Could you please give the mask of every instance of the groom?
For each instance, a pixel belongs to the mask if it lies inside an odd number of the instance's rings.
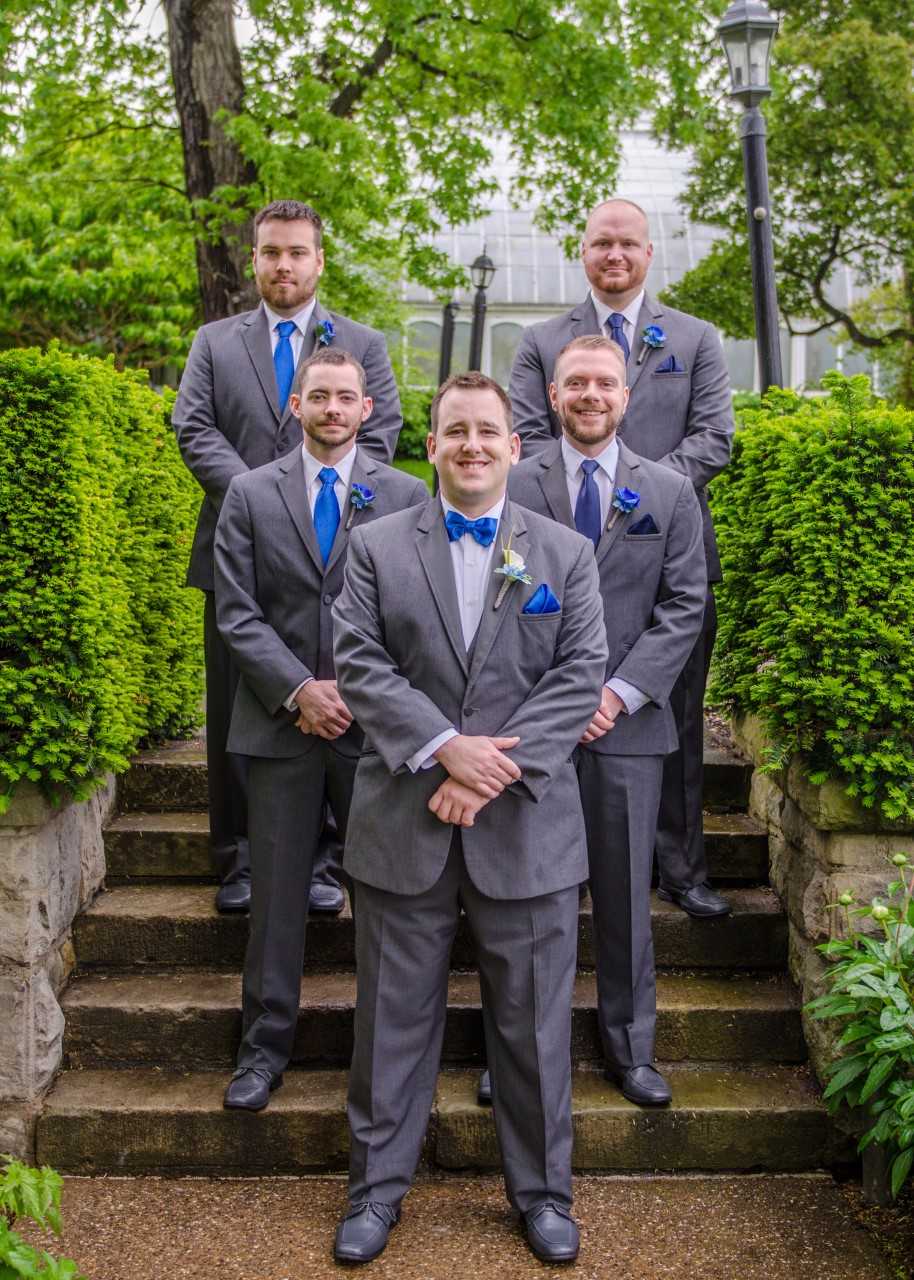
[[[571,1103],[570,1026],[580,884],[587,874],[584,822],[571,754],[598,705],[607,654],[592,546],[585,538],[507,500],[505,483],[520,451],[506,395],[496,383],[478,373],[454,375],[439,389],[432,406],[428,453],[437,470],[441,497],[354,532],[343,590],[334,607],[335,653],[341,694],[367,735],[355,782],[344,864],[356,884],[357,1008],[348,1109],[351,1132],[350,1209],[338,1228],[334,1256],[342,1262],[365,1263],[382,1252],[416,1168],[434,1095],[445,1019],[450,951],[462,906],[475,940],[494,1093],[495,1118],[509,1200],[522,1217],[532,1252],[547,1262],[571,1261],[578,1253],[578,1230],[571,1216]]]

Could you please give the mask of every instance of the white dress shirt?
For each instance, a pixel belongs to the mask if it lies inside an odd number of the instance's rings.
[[[600,495],[601,527],[605,529],[612,509],[611,505],[619,454],[618,442],[615,435],[602,452],[592,459],[599,464],[593,476]],[[585,477],[581,465],[587,458],[582,454],[563,435],[561,447],[572,513],[574,513],[580,490]],[[619,677],[613,676],[606,683],[606,687],[612,690],[622,700],[625,713],[632,715],[650,700],[640,689]]]
[[[621,313],[624,317],[623,324],[623,331],[629,345],[630,352],[634,350],[639,315],[644,297],[643,289]],[[601,332],[606,336],[611,337],[611,331],[607,323],[609,316],[614,313],[617,309],[602,303],[591,290],[591,297],[596,313]]]
[[[271,348],[274,354],[280,337],[275,326],[285,320],[291,320],[296,326],[289,338],[292,349],[295,368],[297,367],[302,353],[303,345],[307,336],[315,306],[316,300],[313,296],[311,301],[294,316],[290,317],[278,316],[264,301],[264,308],[268,321],[271,343]]]
[[[498,528],[495,537],[489,547],[483,547],[468,533],[449,544],[462,632],[465,646],[469,650],[482,617],[495,550],[499,543]],[[459,734],[454,727],[444,731],[422,747],[405,763],[412,772],[435,765],[434,753],[446,742]],[[504,497],[479,518],[489,517],[499,521],[505,501]],[[443,520],[449,511],[456,509],[440,494]]]
[[[352,472],[356,456],[356,447],[354,443],[349,452],[334,465],[338,478],[334,485],[334,491],[339,505],[342,522],[348,518],[350,486]],[[306,444],[302,444],[302,452],[306,482],[306,493],[310,512],[313,518],[316,501],[322,487],[319,473],[326,464],[314,457],[309,451]],[[295,697],[300,690],[315,677],[309,677],[295,688],[283,704],[292,712],[296,709]]]

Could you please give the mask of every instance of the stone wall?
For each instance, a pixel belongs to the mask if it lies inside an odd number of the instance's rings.
[[[9,810],[0,817],[0,1150],[31,1160],[35,1119],[61,1061],[64,1020],[57,998],[66,982],[73,964],[71,926],[76,913],[94,897],[106,875],[102,829],[111,811],[116,791],[111,777],[88,801],[54,807],[30,784],[19,785]]]
[[[878,815],[856,803],[836,781],[816,787],[805,777],[800,759],[774,775],[758,772],[769,746],[759,719],[751,716],[734,718],[731,725],[736,745],[756,766],[750,793],[750,814],[768,827],[771,882],[785,906],[789,922],[789,960],[792,976],[800,988],[804,1003],[824,993],[823,974],[827,964],[815,947],[846,930],[845,912],[828,908],[847,889],[863,902],[885,894],[886,884],[897,875],[889,860],[894,853],[914,850],[912,829],[899,825],[890,830],[881,828]],[[804,1030],[813,1066],[820,1078],[833,1053],[839,1031],[804,1014]],[[854,928],[863,928],[861,921],[854,920]]]

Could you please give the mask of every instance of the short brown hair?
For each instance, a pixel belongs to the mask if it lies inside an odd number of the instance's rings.
[[[608,350],[620,363],[624,382],[626,378],[626,362],[624,353],[620,345],[606,335],[597,334],[577,337],[568,342],[559,352],[554,364],[552,382],[556,381],[555,374],[562,359],[567,353],[577,350]]]
[[[322,246],[322,233],[323,225],[321,217],[311,206],[296,200],[277,200],[260,209],[254,217],[254,242],[256,247],[260,224],[267,220],[290,221],[307,221],[313,228],[315,246],[319,251]]]
[[[367,381],[365,371],[360,362],[347,350],[336,347],[322,347],[300,363],[295,373],[290,393],[300,396],[305,377],[310,368],[321,365],[339,367],[348,364],[356,370],[363,398],[367,393]]]
[[[468,371],[466,372],[453,374],[439,387],[431,404],[430,417],[432,434],[436,434],[440,405],[445,395],[453,389],[477,391],[491,390],[496,393],[503,407],[509,435],[513,429],[513,419],[511,403],[506,393],[499,383],[478,371]]]

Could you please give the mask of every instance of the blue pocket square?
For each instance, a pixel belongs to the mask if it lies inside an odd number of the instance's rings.
[[[561,606],[559,601],[552,592],[546,583],[539,585],[533,594],[524,606],[522,613],[536,615],[557,613],[561,611]]]
[[[658,534],[660,531],[652,516],[649,513],[644,515],[634,524],[627,531],[628,536],[638,535]]]
[[[685,372],[684,368],[672,352],[660,363],[654,371],[656,374],[673,373],[681,373]]]

